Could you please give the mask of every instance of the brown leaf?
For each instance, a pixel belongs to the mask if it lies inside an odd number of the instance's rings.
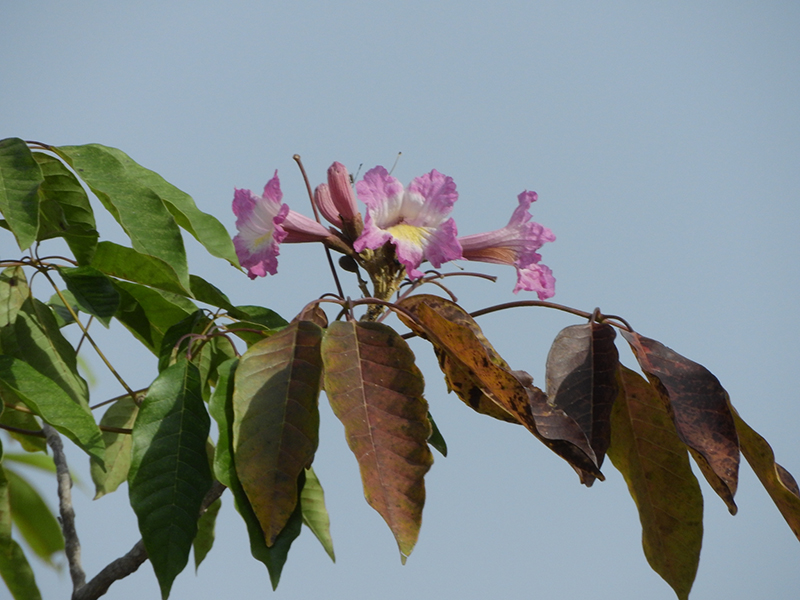
[[[313,305],[309,308],[305,309],[295,317],[292,319],[292,323],[299,321],[309,321],[313,322],[324,329],[328,326],[328,319],[326,314],[318,303]]]
[[[334,412],[344,425],[349,446],[358,459],[366,500],[384,519],[395,536],[403,564],[417,542],[425,498],[424,476],[434,461],[427,442],[431,432],[427,402],[423,399],[424,380],[414,361],[414,356],[407,344],[395,331],[386,325],[368,322],[336,321],[327,328],[322,344],[322,354],[325,370],[325,390]]]
[[[614,401],[619,391],[617,376],[619,366],[618,353],[614,340],[615,336],[614,328],[607,324],[592,322],[568,327],[559,332],[548,354],[546,372],[546,385],[548,400],[551,404],[560,408],[577,422],[588,439],[596,455],[598,466],[602,466],[604,456],[610,442],[610,416]]]
[[[322,329],[311,321],[293,322],[280,332],[251,346],[241,359],[236,371],[233,399],[233,447],[236,472],[264,533],[267,546],[272,546],[294,511],[298,501],[298,477],[311,463],[317,447],[319,422],[318,403],[322,364],[320,353]]]
[[[800,491],[794,477],[780,465],[776,463],[773,451],[768,442],[743,421],[729,401],[729,405],[732,412],[741,445],[742,453],[761,482],[796,536],[800,541]]]
[[[419,321],[413,325],[458,368],[449,370],[449,375],[464,378],[451,386],[456,390],[459,385],[464,389],[478,390],[501,409],[513,416],[542,442],[574,466],[602,480],[603,476],[596,465],[594,453],[586,437],[575,421],[560,409],[549,405],[543,392],[532,385],[532,378],[524,372],[513,372],[485,340],[477,324],[467,315],[469,321],[458,315],[463,310],[447,300],[436,297],[426,298],[436,298],[436,302],[418,301],[413,305],[413,313]]]
[[[716,377],[701,365],[682,356],[658,342],[633,332],[622,331],[622,335],[629,343],[643,371],[668,404],[679,436],[689,449],[704,476],[715,491],[725,502],[731,514],[736,514],[737,509],[734,498],[738,483],[739,453],[739,442],[733,417],[727,403],[727,394]]]
[[[696,575],[702,542],[703,526],[703,501],[701,489],[692,471],[686,448],[679,437],[665,405],[656,389],[638,374],[620,365],[621,390],[611,413],[611,444],[608,450],[608,455],[614,466],[622,473],[638,510],[642,528],[642,542],[645,555],[652,568],[672,587],[679,598],[687,599]]]
[[[433,347],[449,391],[454,391],[461,400],[477,412],[510,423],[521,424],[519,420],[484,394],[479,385],[466,369],[457,362],[449,358],[447,352],[435,346]],[[399,304],[414,314],[421,303],[427,304],[449,320],[463,325],[469,328],[481,342],[490,358],[496,364],[508,369],[508,366],[485,337],[480,328],[471,316],[459,306],[443,298],[433,295],[417,294],[402,300]],[[397,313],[401,320],[418,335],[425,338],[424,330],[401,313]]]

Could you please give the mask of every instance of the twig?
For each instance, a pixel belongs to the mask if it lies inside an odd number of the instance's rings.
[[[65,553],[68,561],[70,574],[73,584],[73,590],[77,590],[85,585],[85,573],[81,565],[81,553],[80,542],[75,527],[75,516],[72,504],[71,493],[72,481],[64,452],[61,438],[57,431],[45,422],[42,427],[46,437],[47,443],[53,453],[53,459],[56,466],[56,474],[58,487],[59,507],[61,526],[65,541]]]
[[[85,585],[73,592],[72,600],[96,600],[105,594],[115,581],[122,579],[135,572],[148,558],[147,552],[144,546],[143,540],[140,539],[127,554],[113,561],[103,569]],[[220,497],[227,487],[215,480],[213,485],[204,498],[200,510],[200,515],[204,514],[210,505]]]

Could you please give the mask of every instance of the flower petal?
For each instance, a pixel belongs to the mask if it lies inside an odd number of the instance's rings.
[[[263,196],[259,197],[247,189],[235,189],[232,209],[237,218],[236,225],[238,232],[233,241],[240,265],[248,269],[248,277],[253,278],[277,273],[277,257],[279,253],[279,244],[286,238],[287,232],[281,227],[289,212],[288,205],[281,204],[282,196],[277,170],[265,187]]]

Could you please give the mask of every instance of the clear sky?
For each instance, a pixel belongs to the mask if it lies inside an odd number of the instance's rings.
[[[792,2],[295,2],[72,2],[3,2],[0,8],[0,134],[59,145],[97,142],[119,148],[182,189],[234,231],[230,207],[234,186],[260,190],[277,167],[291,208],[310,214],[292,154],[301,153],[314,184],[335,159],[355,169],[390,164],[403,151],[395,173],[404,183],[434,168],[454,178],[461,196],[453,213],[462,236],[504,226],[523,188],[539,192],[533,218],[554,230],[558,240],[541,251],[557,279],[556,302],[622,315],[640,332],[707,366],[720,379],[744,418],[771,442],[780,463],[800,477],[800,397],[795,380],[800,362],[800,234],[800,6]],[[430,349],[418,341],[412,344],[427,379],[426,397],[450,448],[427,475],[427,501],[420,541],[404,568],[388,528],[364,500],[355,460],[348,450],[342,428],[322,398],[321,446],[314,465],[326,492],[337,559],[334,566],[307,529],[294,544],[275,599],[531,598],[668,599],[675,596],[644,561],[636,509],[619,474],[606,462],[607,481],[586,490],[567,465],[522,429],[473,414],[446,390]],[[738,493],[739,514],[733,518],[705,483],[705,539],[692,600],[795,598],[800,587],[800,545],[746,464]],[[333,289],[319,246],[284,246],[277,276],[253,282],[224,263],[206,258],[193,244],[189,267],[226,291],[237,304],[265,304],[290,319],[307,301]],[[190,567],[175,580],[172,598],[259,598],[272,596],[265,568],[250,556],[245,530],[226,493],[215,546],[196,576]],[[578,320],[547,310],[519,310],[481,319],[485,332],[514,369],[526,369],[543,386],[545,354],[558,330]],[[89,577],[139,539],[125,489],[92,503],[90,493],[76,492],[77,524]],[[452,287],[468,310],[513,299],[514,270],[486,267],[498,283],[457,281]],[[110,599],[158,598],[158,587],[149,563],[111,588]],[[156,364],[145,355],[119,345],[110,351],[128,381],[144,386],[153,378]],[[70,578],[36,567],[44,598],[66,598]],[[96,399],[121,392],[97,365]],[[89,482],[87,462],[73,451],[73,467]],[[101,234],[119,232],[105,220]],[[105,344],[121,339],[112,329]]]

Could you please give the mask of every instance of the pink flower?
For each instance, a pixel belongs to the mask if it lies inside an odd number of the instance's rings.
[[[356,184],[358,196],[367,206],[367,215],[363,231],[354,244],[354,248],[358,253],[367,248],[377,249],[387,242],[394,244],[398,261],[405,266],[408,276],[414,278],[423,276],[417,268],[425,259],[438,268],[444,262],[461,258],[461,249],[457,237],[457,229],[453,218],[446,219],[458,197],[453,179],[433,170],[428,174],[415,178],[405,191],[400,182],[389,174],[384,167],[377,166],[366,173],[363,180]]]
[[[293,243],[322,241],[329,237],[330,233],[318,223],[289,209],[288,205],[281,203],[282,195],[277,170],[272,179],[266,184],[261,198],[248,189],[235,189],[232,209],[237,218],[236,225],[238,232],[233,241],[240,264],[248,270],[248,276],[252,279],[277,272],[277,260],[280,242]]]
[[[509,222],[504,228],[490,232],[466,236],[458,239],[461,245],[464,259],[500,264],[514,265],[517,270],[518,280],[513,292],[517,294],[520,290],[535,291],[541,300],[552,297],[554,293],[555,279],[547,266],[540,264],[541,256],[537,251],[544,243],[555,241],[555,237],[551,230],[531,220],[530,205],[537,200],[537,193],[525,191],[518,195],[519,206],[515,209]]]

